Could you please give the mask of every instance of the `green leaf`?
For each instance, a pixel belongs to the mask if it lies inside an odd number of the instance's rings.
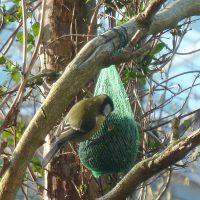
[[[6,59],[2,56],[0,58],[0,65],[2,65],[6,63]]]
[[[7,144],[13,144],[13,135],[8,131],[4,131],[1,136],[2,138],[6,140]],[[9,129],[8,128],[8,130],[9,130]]]
[[[22,133],[25,129],[25,122],[23,121],[19,121],[17,124],[17,129],[21,130]]]
[[[18,67],[11,64],[7,64],[6,69],[7,67],[7,70],[10,74],[11,79],[16,82],[18,82],[20,79],[20,73]]]
[[[5,71],[8,72],[10,72],[10,67],[11,69],[12,63],[11,62],[7,62],[5,67]]]
[[[127,22],[129,20],[128,17],[124,17],[122,20],[118,20],[117,23],[118,26],[123,24]]]
[[[34,44],[34,36],[32,34],[28,33],[28,40],[27,38],[28,42],[29,43]]]
[[[82,184],[78,187],[78,191],[82,194],[87,191],[87,185],[86,184]]]
[[[32,26],[32,29],[34,37],[36,37],[38,35],[39,31],[39,22],[35,22]]]
[[[20,78],[20,73],[19,72],[15,72],[11,74],[11,79],[16,82],[19,82]]]
[[[6,87],[5,87],[1,85],[0,86],[0,95],[2,95],[6,93],[7,91]]]
[[[142,59],[141,63],[142,63],[144,70],[146,68],[151,64],[153,57],[151,54],[147,54],[149,55],[145,55]]]
[[[160,147],[160,143],[157,141],[153,139],[150,139],[149,141],[149,145],[152,150],[155,150],[159,148]]]
[[[19,121],[18,123],[17,121],[16,129],[16,133],[17,143],[19,141],[23,134],[23,132],[25,128],[25,122],[23,121]]]
[[[7,24],[8,24],[15,21],[15,19],[12,15],[6,14],[8,15],[4,16],[4,19]]]
[[[17,13],[16,11],[15,16],[19,19],[23,18],[22,17],[22,8],[20,8],[22,7],[18,8]]]
[[[22,133],[22,132],[18,130],[16,132],[16,136],[19,142],[20,137],[21,139]]]
[[[13,1],[17,7],[19,4],[19,2],[22,0],[13,0]]]
[[[131,69],[126,65],[125,69],[123,73],[123,81],[126,82],[130,80],[135,80],[136,76],[137,78],[136,70],[135,69]]]
[[[27,51],[30,52],[33,47],[33,45],[31,44],[29,45],[28,46]]]
[[[23,44],[23,32],[18,32],[16,35],[18,41],[22,44]]]
[[[36,84],[38,85],[42,85],[44,82],[42,78],[43,77],[37,77],[35,81]]]
[[[1,7],[2,11],[5,12],[6,10],[6,5],[4,3]]]
[[[105,0],[106,5],[107,4],[111,4],[110,5],[112,4],[112,0]]]
[[[184,125],[185,128],[189,127],[190,125],[191,127],[191,122],[192,124],[191,120],[187,119],[186,121],[185,119],[182,125]]]
[[[162,43],[158,43],[154,48],[151,53],[153,55],[157,54],[158,53],[165,47],[165,43],[161,42]]]
[[[36,172],[38,172],[42,177],[44,175],[44,171],[42,167],[41,163],[39,159],[35,157],[33,157],[32,162],[33,171]]]
[[[8,138],[6,142],[7,142],[8,145],[13,145],[14,143],[13,139],[12,138]]]
[[[140,85],[144,86],[146,83],[146,79],[144,75],[140,76],[139,77],[139,81]]]
[[[34,36],[32,34],[28,33],[27,42],[30,44],[34,44]],[[18,32],[16,36],[18,41],[22,44],[23,44],[23,32]]]
[[[5,131],[3,131],[3,133],[1,135],[2,138],[5,139],[6,139],[12,136],[9,132]]]

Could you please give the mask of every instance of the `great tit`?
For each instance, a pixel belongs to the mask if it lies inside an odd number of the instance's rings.
[[[62,147],[69,141],[79,142],[90,139],[97,131],[105,120],[106,118],[114,109],[113,101],[112,100],[109,96],[103,94],[97,96],[84,99],[75,104],[70,110],[67,115],[59,126],[57,130],[57,132],[61,134],[60,135],[55,142],[50,150],[43,159],[42,166],[45,167],[50,161],[60,148]]]

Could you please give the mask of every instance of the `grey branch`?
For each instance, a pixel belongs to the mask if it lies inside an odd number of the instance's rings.
[[[104,196],[98,199],[99,200],[122,200],[124,199],[143,182],[147,180],[151,177],[155,175],[168,167],[174,164],[185,157],[188,153],[198,145],[200,144],[200,129],[197,130],[187,137],[178,140],[168,146],[165,150],[160,153],[159,153],[136,164],[125,176],[111,191]]]

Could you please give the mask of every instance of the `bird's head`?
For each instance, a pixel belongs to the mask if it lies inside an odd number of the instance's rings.
[[[106,117],[114,110],[114,105],[112,99],[107,95],[100,95],[102,99],[102,102],[100,108],[100,113]]]

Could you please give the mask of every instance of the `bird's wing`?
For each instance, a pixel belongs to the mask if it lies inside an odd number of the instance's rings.
[[[66,116],[58,127],[55,135],[58,137],[57,140],[64,137],[68,140],[72,140],[82,134],[86,133],[90,131],[95,127],[96,121],[96,117],[93,117],[95,116],[89,114],[86,110],[85,110],[80,113],[76,112],[75,114],[71,114],[70,117]]]
[[[74,125],[69,123],[71,122],[69,122],[67,117],[65,118],[64,118],[60,125],[58,127],[55,134],[57,138],[56,141],[60,140],[61,138],[65,138],[67,140],[71,140],[75,137],[80,135],[79,134],[83,133],[88,130],[81,129],[83,128],[79,125],[82,123],[78,123],[78,125],[76,126],[72,126]]]
[[[42,164],[44,168],[50,161],[60,148],[69,141],[73,140],[76,141],[81,141],[84,139],[80,139],[83,137],[85,139],[84,135],[85,135],[90,131],[95,128],[96,122],[96,117],[95,117],[91,115],[87,112],[86,111],[78,113],[78,111],[75,113],[78,115],[71,115],[71,117],[66,116],[59,126],[56,131],[56,135],[57,135],[56,141],[53,145],[51,149],[44,158]],[[82,115],[79,114],[82,113]]]
[[[66,142],[77,138],[83,134],[85,133],[85,131],[79,130],[75,130],[72,128],[69,129],[61,132],[60,136],[56,138],[56,141],[61,143],[60,144],[66,143]]]

